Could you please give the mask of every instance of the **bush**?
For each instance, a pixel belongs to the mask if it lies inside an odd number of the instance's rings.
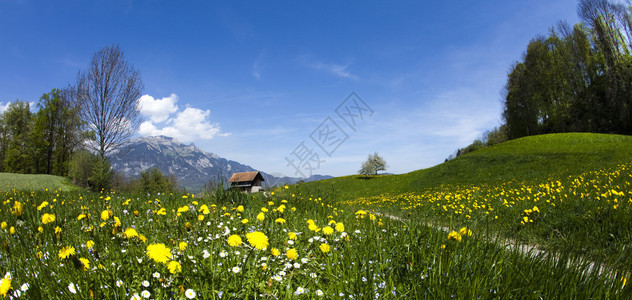
[[[69,172],[69,176],[72,180],[74,184],[84,188],[88,188],[94,165],[95,155],[86,150],[81,150],[74,153],[70,161]]]
[[[92,169],[92,173],[89,179],[89,184],[91,189],[95,191],[108,191],[112,188],[112,183],[113,173],[111,169],[111,166],[107,158],[102,157],[98,157],[94,160],[94,164]]]

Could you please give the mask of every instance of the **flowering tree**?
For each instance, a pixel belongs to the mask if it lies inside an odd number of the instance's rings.
[[[361,168],[358,172],[359,174],[364,175],[367,179],[371,175],[377,175],[377,171],[385,171],[388,166],[385,160],[375,152],[375,153],[369,155],[367,161],[363,162]]]

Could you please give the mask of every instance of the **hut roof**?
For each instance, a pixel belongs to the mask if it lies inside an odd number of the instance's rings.
[[[234,173],[231,177],[228,182],[236,182],[253,181],[259,176],[261,181],[264,181],[263,176],[258,171],[254,171],[252,172],[248,172]]]

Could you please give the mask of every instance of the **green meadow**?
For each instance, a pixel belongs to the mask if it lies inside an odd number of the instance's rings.
[[[0,285],[1,296],[32,299],[278,299],[397,299],[404,298],[453,299],[539,299],[543,298],[628,299],[632,294],[630,275],[632,237],[631,138],[617,135],[583,134],[558,134],[523,138],[476,151],[440,165],[402,175],[375,176],[368,179],[355,175],[279,188],[272,192],[249,195],[234,192],[208,193],[204,195],[179,194],[147,195],[89,192],[35,184],[2,191],[0,209],[1,226],[0,271],[6,275]]]

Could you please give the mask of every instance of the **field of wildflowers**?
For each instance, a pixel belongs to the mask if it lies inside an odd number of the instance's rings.
[[[586,185],[603,176],[611,178],[614,171],[628,175],[628,165],[621,169],[570,180],[577,185],[550,183],[543,186],[525,186],[524,190],[501,186],[493,188],[462,188],[451,192],[435,190],[426,195],[403,195],[392,198],[360,200],[344,204],[330,200],[320,195],[301,193],[293,187],[282,188],[270,194],[236,198],[229,201],[212,196],[178,195],[124,195],[113,193],[34,191],[14,191],[1,194],[0,215],[0,271],[4,276],[0,283],[0,296],[5,298],[46,299],[232,299],[254,298],[275,299],[326,298],[330,299],[465,298],[538,298],[542,297],[599,298],[625,298],[631,291],[626,272],[591,272],[588,263],[571,257],[572,265],[555,257],[534,253],[530,256],[485,238],[479,223],[468,226],[455,225],[482,218],[516,218],[515,228],[537,227],[544,223],[547,215],[571,202],[561,195],[572,193],[569,188]],[[629,211],[628,187],[618,183],[606,188],[595,182],[601,193],[591,192],[590,197],[599,197],[600,209],[608,212]],[[449,233],[426,226],[426,220],[433,214],[455,219]],[[385,203],[401,206],[403,211],[416,212],[404,218],[394,219],[378,214]]]
[[[488,231],[525,242],[538,245],[550,251],[563,251],[578,255],[588,255],[592,259],[624,269],[632,265],[632,164],[622,164],[614,168],[583,173],[562,178],[550,178],[540,181],[507,182],[502,184],[460,185],[443,185],[428,189],[421,193],[408,193],[396,195],[385,194],[371,197],[362,197],[345,201],[341,204],[391,211],[395,214],[402,215],[412,214],[426,219],[426,223],[449,225],[461,225]]]

